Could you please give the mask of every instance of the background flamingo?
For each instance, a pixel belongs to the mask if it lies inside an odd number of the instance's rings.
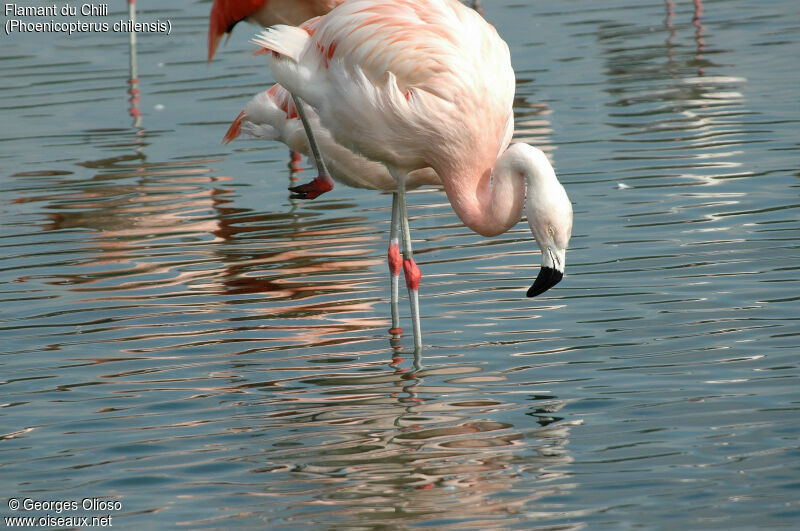
[[[234,26],[242,20],[246,20],[265,27],[278,24],[298,25],[313,17],[326,13],[345,0],[214,0],[209,17],[208,46],[208,61],[211,61],[218,47],[223,35],[231,32]]]
[[[310,152],[309,142],[291,95],[284,87],[275,84],[271,88],[256,95],[237,116],[224,137],[223,142],[228,143],[237,138],[243,133],[252,137],[270,141],[277,140],[287,145],[290,149],[308,156]],[[384,164],[366,158],[346,148],[335,141],[328,130],[320,123],[318,115],[313,109],[307,108],[307,116],[320,150],[320,155],[324,159],[332,177],[337,181],[348,186],[360,188],[393,191],[397,190],[397,184]],[[441,181],[431,167],[409,173],[406,189],[412,189],[425,185],[440,185]]]
[[[298,25],[313,17],[326,13],[345,0],[214,0],[209,18],[208,43],[208,61],[211,61],[224,33],[229,34],[238,22],[245,20],[264,26],[279,24]],[[323,160],[318,156],[313,155],[317,150],[312,131],[306,126],[307,134],[310,138],[310,150],[318,171],[318,176],[309,183],[289,188],[298,197],[313,198],[333,188],[333,182]],[[299,168],[300,156],[294,149],[291,154],[290,165],[294,171]],[[305,114],[302,105],[298,101],[296,113],[304,118]]]
[[[280,25],[267,29],[253,41],[267,53],[274,77],[291,92],[310,104],[338,143],[384,164],[397,184],[393,199],[389,263],[394,277],[402,264],[409,293],[416,348],[421,348],[418,301],[419,269],[414,262],[406,208],[406,191],[411,173],[430,167],[438,174],[454,211],[469,228],[486,237],[504,233],[521,218],[527,182],[527,217],[533,234],[542,251],[542,269],[527,294],[535,297],[561,281],[572,223],[572,206],[544,153],[526,144],[516,144],[507,149],[513,130],[513,101],[515,82],[507,45],[481,16],[453,0],[351,0],[327,14],[295,27]],[[397,243],[397,232],[403,232],[402,260]]]

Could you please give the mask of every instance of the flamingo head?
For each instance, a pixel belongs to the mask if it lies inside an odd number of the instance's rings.
[[[542,252],[542,261],[541,268],[534,282],[527,292],[527,297],[534,297],[543,293],[560,282],[563,277],[565,266],[566,250],[566,246],[562,246],[557,243],[554,235],[550,240],[545,243],[538,241]],[[550,230],[555,230],[552,226]]]
[[[526,144],[520,144],[526,152],[526,172],[528,183],[526,205],[526,213],[530,227],[535,239],[541,250],[541,268],[534,282],[527,292],[528,297],[537,296],[554,286],[562,279],[565,270],[566,252],[571,234],[573,214],[571,203],[564,188],[558,180],[552,167],[544,153]]]

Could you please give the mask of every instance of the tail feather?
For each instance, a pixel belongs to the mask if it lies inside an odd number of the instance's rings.
[[[308,32],[305,28],[285,25],[276,25],[268,28],[255,36],[250,42],[264,49],[281,55],[291,59],[297,61],[310,36]]]
[[[260,93],[253,97],[239,114],[230,126],[223,139],[223,144],[228,144],[243,134],[266,140],[279,140],[288,144],[291,133],[298,126],[292,122],[300,123],[291,95],[281,86],[276,84],[268,90]]]
[[[208,40],[208,51],[207,62],[211,61],[219,45],[222,37],[228,30],[227,23],[223,11],[223,7],[220,2],[215,2],[212,7],[209,17]]]
[[[250,0],[245,2],[234,0],[214,0],[209,16],[208,47],[208,61],[211,61],[219,45],[223,35],[227,33],[229,38],[232,30],[237,23],[248,18],[260,9],[265,5],[266,0]]]
[[[239,113],[239,114],[235,120],[234,120],[223,138],[222,143],[227,144],[235,139],[240,136],[242,128],[242,123],[246,115],[244,110]]]
[[[223,33],[217,33],[214,28],[210,27],[208,35],[208,49],[207,62],[211,62],[216,51],[219,46]]]

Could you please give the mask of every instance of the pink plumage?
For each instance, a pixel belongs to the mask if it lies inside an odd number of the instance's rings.
[[[214,0],[209,17],[208,46],[208,61],[211,61],[223,35],[230,32],[237,23],[243,20],[251,21],[262,26],[269,26],[275,24],[298,25],[313,17],[327,13],[344,0]]]
[[[249,102],[232,123],[223,139],[223,143],[229,143],[243,134],[259,139],[280,141],[296,152],[309,156],[310,152],[309,143],[290,93],[278,84],[258,94]],[[321,125],[315,112],[309,109],[308,117],[314,131],[319,147],[333,178],[340,183],[353,187],[391,191],[396,190],[397,184],[384,164],[370,160],[342,146],[334,141],[329,131]],[[432,169],[426,168],[410,173],[406,186],[411,189],[426,185],[441,185],[440,180]]]

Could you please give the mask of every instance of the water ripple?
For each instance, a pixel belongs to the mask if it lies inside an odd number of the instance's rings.
[[[309,162],[292,171],[288,152],[277,144],[243,140],[224,147],[218,141],[245,101],[269,82],[264,69],[248,56],[250,31],[240,25],[212,65],[205,63],[206,7],[180,2],[168,9],[142,8],[141,20],[171,18],[174,35],[139,35],[139,76],[129,75],[126,34],[41,35],[7,39],[0,62],[3,123],[0,207],[0,401],[2,473],[5,497],[53,499],[114,498],[124,503],[114,522],[126,526],[367,528],[508,529],[791,527],[797,522],[798,387],[798,259],[796,27],[787,1],[763,5],[744,0],[639,3],[610,0],[561,6],[482,3],[485,15],[509,43],[517,76],[515,140],[537,144],[548,154],[574,202],[575,224],[565,280],[540,298],[523,297],[541,262],[525,222],[500,237],[483,238],[462,227],[441,190],[423,189],[410,193],[410,217],[417,261],[422,269],[423,354],[415,357],[408,335],[389,337],[388,276],[385,263],[391,197],[377,192],[339,188],[314,201],[291,201],[285,188],[310,176]]]

